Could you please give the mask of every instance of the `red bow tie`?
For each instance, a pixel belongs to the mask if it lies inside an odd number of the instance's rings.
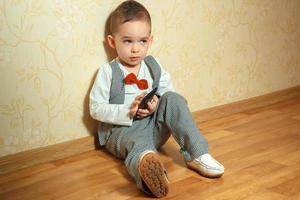
[[[127,75],[124,79],[124,83],[127,84],[137,84],[138,88],[142,90],[144,90],[148,88],[148,84],[147,80],[144,79],[138,80],[135,74],[133,73],[131,73]]]

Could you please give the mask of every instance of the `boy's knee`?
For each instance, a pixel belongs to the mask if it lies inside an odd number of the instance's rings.
[[[161,97],[160,100],[161,101],[168,101],[182,103],[184,100],[184,103],[187,103],[186,99],[182,96],[179,94],[178,93],[169,91],[169,92],[164,93]]]

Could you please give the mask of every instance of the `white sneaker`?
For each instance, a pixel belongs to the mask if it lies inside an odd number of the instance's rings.
[[[187,166],[202,175],[206,177],[212,178],[216,178],[222,176],[224,172],[225,169],[224,166],[214,159],[210,154],[206,153],[195,159],[189,162],[186,162]]]

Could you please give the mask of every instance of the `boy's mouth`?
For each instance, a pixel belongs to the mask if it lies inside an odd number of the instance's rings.
[[[139,60],[140,57],[130,57],[131,62],[132,61],[136,61]]]

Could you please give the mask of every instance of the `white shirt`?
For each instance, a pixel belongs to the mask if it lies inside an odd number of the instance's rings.
[[[129,109],[136,96],[140,94],[145,91],[150,92],[152,89],[152,85],[153,81],[150,73],[147,66],[143,60],[141,64],[140,70],[137,77],[139,79],[147,79],[149,88],[146,90],[140,90],[136,84],[125,85],[125,95],[124,104],[109,104],[111,82],[112,78],[112,71],[111,66],[107,63],[100,67],[91,91],[90,94],[90,113],[93,118],[99,121],[111,124],[120,125],[131,126],[133,119],[130,118],[128,114],[129,113]],[[167,72],[161,67],[161,76],[158,89],[157,94],[161,96],[168,91],[174,91],[174,88],[169,73]],[[125,78],[129,73],[126,68],[119,62],[117,57],[116,60],[120,68],[123,72]],[[158,60],[156,59],[157,63],[161,66]]]

